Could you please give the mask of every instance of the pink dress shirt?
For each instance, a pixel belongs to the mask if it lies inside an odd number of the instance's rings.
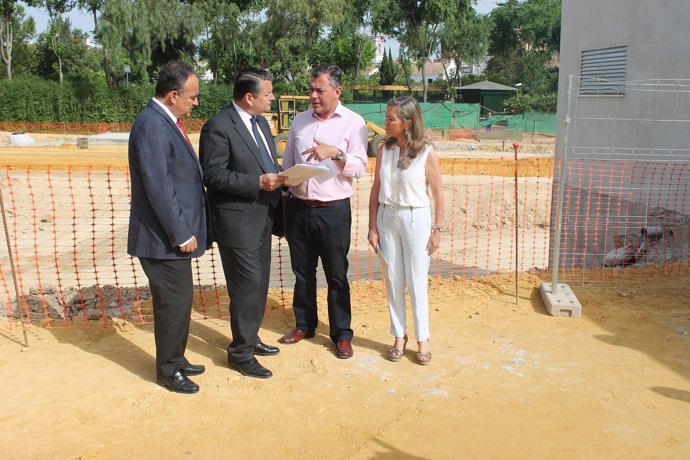
[[[315,177],[289,189],[296,198],[324,201],[332,201],[351,197],[353,193],[352,185],[353,179],[363,176],[366,171],[367,163],[367,129],[364,118],[339,103],[336,109],[326,120],[320,118],[310,110],[298,114],[293,121],[289,134],[282,165],[285,170],[296,164],[314,164],[319,161],[307,161],[307,155],[301,155],[305,150],[316,145],[313,139],[318,139],[321,143],[336,146],[346,153],[346,161],[342,171],[337,175],[320,184]]]

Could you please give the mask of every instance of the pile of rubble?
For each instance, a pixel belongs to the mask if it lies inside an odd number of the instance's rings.
[[[61,320],[79,317],[91,320],[97,320],[105,317],[129,317],[137,314],[140,304],[151,297],[149,287],[131,288],[119,288],[113,285],[91,286],[80,289],[70,287],[61,292],[54,286],[48,285],[41,288],[34,287],[29,290],[29,294],[20,297],[19,302],[13,302],[12,306],[13,310],[11,316],[18,319],[17,305],[28,310],[28,315],[32,321],[43,320]]]
[[[616,235],[616,249],[611,250],[605,255],[603,265],[607,267],[618,267],[639,266],[654,263],[666,263],[681,260],[686,260],[690,258],[690,249],[685,241],[679,235],[675,236],[673,228],[659,227],[647,227],[632,235]]]

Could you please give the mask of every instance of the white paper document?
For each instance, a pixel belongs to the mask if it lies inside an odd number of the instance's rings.
[[[334,173],[332,168],[326,163],[329,161],[333,163],[330,159],[317,164],[297,164],[282,172],[278,175],[286,177],[285,184],[289,186],[296,186],[309,179],[316,178],[320,182],[334,176],[337,172],[337,166],[333,165],[336,170]]]

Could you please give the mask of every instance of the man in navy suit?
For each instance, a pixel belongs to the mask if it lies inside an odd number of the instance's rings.
[[[272,91],[272,74],[258,67],[241,70],[234,81],[233,103],[207,121],[202,129],[200,139],[200,158],[211,207],[213,235],[218,244],[230,300],[230,321],[232,340],[227,349],[229,367],[247,376],[257,378],[269,378],[273,374],[258,362],[254,355],[267,356],[278,354],[279,348],[262,343],[258,334],[263,319],[269,284],[271,256],[272,229],[276,213],[281,212],[281,186],[285,180],[278,175],[282,169],[278,164],[269,124],[261,114],[270,110],[271,103],[275,98]]]
[[[128,238],[128,254],[138,257],[149,282],[153,303],[157,377],[158,383],[177,393],[196,393],[200,387],[187,376],[203,374],[204,366],[190,364],[184,356],[189,332],[193,292],[191,258],[201,256],[211,245],[209,218],[201,168],[198,159],[181,123],[198,103],[199,86],[198,79],[190,65],[179,61],[171,61],[162,68],[158,77],[155,96],[141,112],[134,123],[130,132],[128,153],[131,184],[131,205]]]

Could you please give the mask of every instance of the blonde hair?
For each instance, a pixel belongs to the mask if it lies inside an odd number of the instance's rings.
[[[431,143],[424,127],[421,109],[418,103],[413,97],[407,96],[399,96],[388,101],[387,107],[397,107],[399,112],[399,116],[405,121],[410,123],[405,131],[406,139],[406,145],[409,150],[408,156],[414,158],[423,151],[425,147]],[[396,138],[388,136],[385,140],[386,147],[391,148],[396,142]]]

